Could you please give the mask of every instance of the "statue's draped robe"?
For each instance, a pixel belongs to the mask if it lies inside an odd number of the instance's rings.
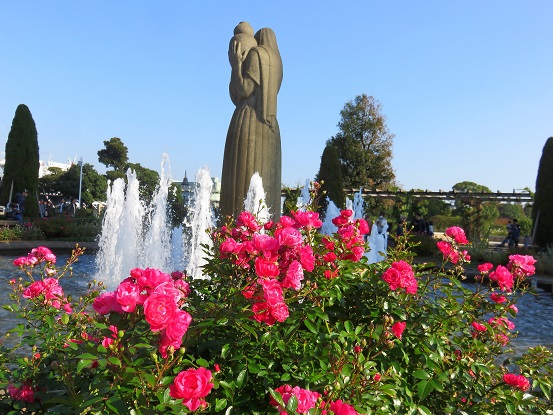
[[[240,97],[236,91],[240,89],[231,83],[239,81],[232,76],[230,88],[231,97],[236,106],[227,133],[222,171],[220,208],[222,217],[229,215],[236,217],[242,210],[252,175],[256,172],[261,176],[266,197],[266,203],[273,218],[280,218],[281,194],[281,145],[279,128],[276,116],[277,96],[282,80],[282,64],[279,53],[274,51],[269,45],[261,45],[250,50],[243,64],[243,77],[255,81],[255,88],[248,97]]]

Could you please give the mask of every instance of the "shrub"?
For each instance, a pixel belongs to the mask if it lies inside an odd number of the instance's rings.
[[[25,321],[8,332],[15,347],[0,349],[0,387],[9,392],[0,396],[0,409],[7,414],[20,413],[24,407],[35,413],[142,414],[184,414],[192,412],[235,414],[425,414],[496,414],[511,413],[542,414],[552,406],[553,354],[539,346],[516,358],[508,348],[515,327],[509,319],[517,313],[515,301],[526,288],[525,278],[534,272],[534,259],[528,256],[512,255],[507,266],[481,265],[475,287],[468,288],[461,283],[468,254],[460,246],[468,244],[461,228],[447,229],[448,239],[437,242],[446,264],[434,272],[412,265],[409,237],[398,238],[398,250],[391,250],[386,261],[369,265],[363,256],[363,234],[369,230],[365,220],[350,220],[351,211],[345,211],[333,222],[340,230],[333,236],[322,236],[315,231],[321,224],[315,212],[298,212],[275,223],[260,224],[250,213],[241,214],[236,223],[213,232],[215,246],[203,271],[209,279],[189,280],[180,272],[169,275],[154,269],[134,269],[114,292],[99,293],[102,286],[92,282],[77,302],[65,296],[58,282],[64,271],[57,274],[52,253],[41,247],[14,262],[29,278],[11,281],[13,302],[5,307]],[[69,265],[79,257],[78,249],[69,261]]]
[[[8,241],[27,240],[34,241],[41,240],[45,239],[43,232],[39,229],[28,224],[21,226],[22,225],[11,226],[13,227],[4,226],[0,227],[0,241]]]
[[[52,239],[63,238],[67,239],[74,238],[94,240],[99,234],[101,230],[101,222],[99,218],[89,217],[84,217],[82,218],[65,215],[54,215],[56,216],[35,220],[32,224],[43,232],[47,239]]]

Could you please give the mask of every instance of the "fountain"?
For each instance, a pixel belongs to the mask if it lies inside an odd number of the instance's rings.
[[[362,188],[360,188],[359,192],[354,194],[353,209],[354,214],[354,218],[359,219],[364,218],[364,200],[362,196]]]
[[[340,210],[331,199],[327,196],[326,198],[327,202],[327,207],[326,209],[322,227],[321,226],[320,232],[325,235],[331,235],[337,232],[338,228],[332,223],[332,219],[340,215]]]
[[[311,196],[309,191],[310,189],[310,180],[306,180],[305,186],[301,188],[301,192],[300,195],[297,200],[296,204],[298,211],[305,211],[311,199]]]
[[[207,168],[201,169],[196,176],[197,184],[190,220],[184,227],[172,229],[167,216],[167,198],[171,182],[168,156],[163,154],[161,166],[160,182],[150,205],[146,207],[139,197],[139,183],[134,172],[129,169],[127,173],[127,185],[122,178],[115,180],[108,190],[106,209],[98,245],[99,249],[96,257],[97,277],[105,282],[108,289],[113,290],[121,280],[127,277],[133,268],[158,268],[165,272],[169,272],[179,269],[185,269],[194,278],[202,278],[200,267],[204,264],[202,245],[212,243],[205,230],[215,226],[214,216],[210,203],[212,181]]]
[[[261,223],[267,223],[270,219],[271,215],[265,201],[266,195],[263,186],[261,176],[256,171],[251,179],[246,198],[244,202],[244,210],[254,214]]]

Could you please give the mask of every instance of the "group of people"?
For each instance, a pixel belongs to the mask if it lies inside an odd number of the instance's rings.
[[[415,233],[421,235],[434,236],[434,229],[433,222],[428,220],[424,218],[418,213],[416,213],[411,223],[411,230]],[[396,235],[398,236],[403,235],[403,226],[401,226],[401,234],[397,234],[400,230],[399,226],[404,224],[400,224],[396,230]]]
[[[55,215],[64,214],[72,216],[75,216],[78,208],[78,202],[77,198],[73,197],[68,201],[63,197],[60,202],[56,204],[50,199],[39,199],[39,213],[42,218],[51,217]]]
[[[39,209],[39,213],[41,218],[53,217],[54,215],[63,214],[75,216],[79,206],[77,198],[73,197],[68,201],[63,197],[60,202],[56,204],[50,199],[39,199],[38,203]],[[22,224],[25,213],[25,207],[26,199],[28,195],[28,191],[25,189],[21,192],[16,193],[13,199],[8,203],[6,211],[6,218],[16,220]]]
[[[508,222],[507,226],[506,224],[507,234],[506,238],[497,246],[503,246],[507,245],[512,248],[518,247],[521,231],[521,229],[517,219],[511,219],[513,220]]]

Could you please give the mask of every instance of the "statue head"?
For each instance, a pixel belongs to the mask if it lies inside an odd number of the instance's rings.
[[[245,52],[258,45],[256,40],[254,36],[254,31],[248,22],[241,22],[234,28],[234,35],[231,39],[229,43],[229,54],[233,53],[235,44],[239,43],[242,51]]]

